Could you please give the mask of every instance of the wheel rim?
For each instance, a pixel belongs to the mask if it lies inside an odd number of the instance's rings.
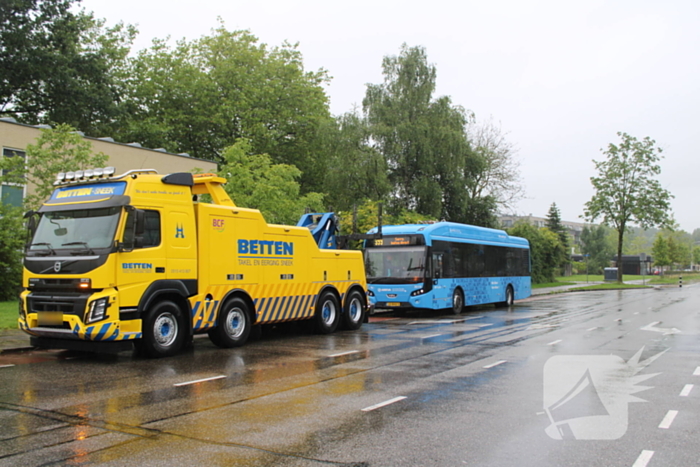
[[[225,325],[225,329],[227,334],[232,338],[237,338],[241,336],[244,331],[245,327],[245,323],[246,317],[244,312],[239,308],[235,308],[229,312],[226,318]]]
[[[163,347],[170,347],[175,341],[178,334],[178,321],[172,313],[163,313],[156,318],[154,325],[154,334],[156,342]]]
[[[360,319],[362,311],[362,306],[360,300],[357,298],[353,298],[350,303],[348,311],[350,320],[353,322],[357,322]]]
[[[331,300],[326,300],[323,305],[321,314],[323,322],[330,325],[334,322],[336,314],[336,308],[334,304]]]

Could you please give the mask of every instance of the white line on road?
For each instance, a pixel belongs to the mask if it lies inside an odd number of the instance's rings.
[[[649,462],[651,459],[655,451],[643,450],[635,462],[632,467],[646,467]]]
[[[700,376],[700,366],[696,368],[693,374],[693,375],[698,376]]]
[[[693,384],[686,384],[680,394],[681,397],[687,397],[690,393],[692,390],[694,386]]]
[[[493,326],[493,323],[490,323],[486,324],[482,324],[476,325],[481,328],[492,326]]]
[[[199,383],[204,382],[226,378],[226,376],[224,375],[218,375],[220,376],[216,376],[208,378],[200,379],[198,380],[174,384],[174,386],[178,387],[195,384]]]
[[[445,320],[434,320],[416,321],[408,323],[408,325],[423,324],[453,324],[460,323],[465,321],[465,319],[461,319],[451,320],[443,319]]]
[[[598,327],[593,327],[591,328],[590,328],[586,331],[592,331],[598,329]]]
[[[443,334],[433,334],[435,335],[431,335],[422,337],[423,340],[432,338],[441,336]]]
[[[556,340],[547,344],[549,346],[555,345],[563,341],[561,340]]]
[[[618,318],[613,321],[617,322],[621,322],[623,320],[620,318]]]
[[[335,354],[329,355],[328,356],[329,358],[333,358],[343,356],[354,354],[360,352],[356,350],[352,350],[354,351],[349,351]]]
[[[404,396],[400,396],[374,405],[361,409],[363,412],[367,412],[375,410],[386,406],[402,400],[407,398]]]
[[[676,410],[669,410],[664,418],[658,428],[665,429],[671,428],[670,427],[678,413],[678,411]]]
[[[4,365],[0,365],[0,368],[6,368],[13,367],[16,365],[12,364],[6,364]]]
[[[482,367],[485,369],[489,369],[507,362],[506,360],[501,360],[494,363],[484,366]]]

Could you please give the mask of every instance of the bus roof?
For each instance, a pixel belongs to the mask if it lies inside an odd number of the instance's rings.
[[[521,237],[509,236],[505,231],[469,225],[450,222],[438,222],[431,224],[417,224],[395,225],[382,226],[382,234],[386,236],[401,235],[423,235],[427,245],[431,245],[433,240],[456,241],[461,240],[474,243],[497,244],[505,244],[516,247],[529,248],[529,241]],[[369,234],[377,233],[377,228],[375,227],[368,232]]]

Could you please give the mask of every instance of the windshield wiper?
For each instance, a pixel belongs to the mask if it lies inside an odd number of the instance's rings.
[[[83,245],[88,252],[90,254],[94,254],[93,250],[90,248],[87,242],[79,241],[76,241],[72,242],[64,243],[60,246],[66,246]]]
[[[55,251],[53,249],[51,244],[47,242],[41,242],[37,243],[34,243],[30,244],[30,248],[33,246],[46,246],[48,250],[46,251],[46,255],[56,255]],[[41,252],[36,252],[39,253]]]

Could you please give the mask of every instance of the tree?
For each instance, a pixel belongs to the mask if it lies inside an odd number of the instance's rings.
[[[391,189],[387,176],[388,170],[387,162],[378,151],[369,144],[370,135],[367,121],[356,112],[349,112],[333,120],[323,127],[320,132],[327,148],[322,151],[329,155],[326,172],[323,177],[324,183],[323,191],[327,194],[327,203],[338,211],[347,211],[366,201],[375,201],[385,200]]]
[[[509,235],[526,238],[530,242],[532,271],[532,283],[545,283],[554,282],[556,273],[562,253],[563,247],[557,234],[551,231],[547,228],[538,228],[526,222],[520,222],[507,231]]]
[[[556,205],[556,203],[552,203],[548,212],[546,219],[546,227],[552,232],[556,233],[562,246],[562,256],[560,259],[560,267],[562,267],[570,261],[569,248],[570,250],[570,237],[567,228],[562,223],[559,209]]]
[[[588,264],[589,271],[594,274],[603,274],[604,268],[610,266],[610,261],[615,253],[615,245],[614,240],[610,240],[607,227],[601,226],[584,226],[581,235],[582,253],[587,257],[586,260]]]
[[[404,43],[398,56],[385,56],[382,64],[384,79],[383,84],[369,84],[363,102],[363,110],[368,121],[373,145],[387,161],[392,189],[389,201],[389,209],[395,211],[403,209],[414,210],[422,215],[458,222],[477,223],[493,219],[480,210],[493,208],[493,202],[469,199],[468,183],[484,166],[483,159],[471,150],[466,135],[465,127],[467,120],[466,113],[462,107],[453,105],[449,97],[433,98],[436,84],[436,68],[428,63],[425,49],[421,47],[409,47]]]
[[[304,70],[301,54],[296,46],[285,43],[279,47],[269,47],[248,31],[228,31],[222,24],[209,35],[192,41],[180,40],[171,48],[166,40],[156,40],[151,48],[140,52],[132,62],[121,132],[116,135],[123,141],[137,141],[149,147],[162,147],[172,152],[186,152],[195,157],[223,162],[223,150],[242,138],[250,142],[252,153],[267,154],[275,164],[292,164],[303,172],[300,179],[303,192],[321,189],[326,166],[326,154],[320,154],[316,139],[321,126],[331,119],[327,97],[323,85],[329,80],[326,70],[310,72]]]
[[[22,214],[22,210],[0,202],[0,273],[3,279],[0,282],[0,301],[16,300],[18,295],[18,291],[21,284],[22,270],[23,245],[24,239],[21,233],[24,231]]]
[[[672,260],[668,242],[666,240],[661,232],[659,232],[656,237],[652,249],[652,254],[655,266],[660,267],[663,274],[664,267],[672,264]]]
[[[29,209],[36,209],[50,196],[54,188],[53,184],[59,172],[73,171],[97,167],[105,167],[108,157],[102,153],[92,154],[92,144],[68,125],[59,125],[53,129],[43,129],[35,144],[27,146],[26,150],[27,160],[17,157],[0,159],[0,169],[4,169],[0,178],[1,183],[30,184],[34,186],[34,192],[26,196],[24,200],[25,207]]]
[[[301,173],[295,166],[281,164],[274,164],[269,156],[264,154],[251,154],[251,144],[246,140],[239,140],[231,146],[225,149],[222,155],[225,161],[220,168],[219,175],[228,179],[228,183],[224,186],[225,191],[229,194],[236,205],[260,210],[268,223],[283,224],[295,224],[307,208],[317,212],[323,210],[323,195],[311,192],[301,197],[298,179]]]
[[[119,111],[118,103],[122,95],[123,67],[136,31],[134,27],[120,23],[112,28],[104,28],[104,22],[83,11],[75,13],[71,10],[80,0],[3,0],[0,4],[0,69],[5,70],[0,77],[0,114],[12,116],[23,122],[33,124],[55,122],[69,124],[83,131],[93,133],[110,125]]]
[[[587,221],[592,222],[601,217],[603,224],[613,227],[617,233],[617,251],[618,265],[622,264],[623,243],[626,230],[634,222],[645,228],[656,226],[667,226],[671,224],[670,209],[670,200],[673,196],[655,178],[661,171],[659,164],[661,149],[653,147],[656,142],[647,137],[640,141],[625,133],[620,132],[621,143],[617,145],[611,143],[603,153],[608,159],[594,162],[599,175],[590,178],[596,193],[585,205],[584,214]],[[617,281],[622,283],[622,268],[618,267]]]
[[[482,123],[477,122],[473,115],[467,126],[467,137],[475,154],[481,157],[483,164],[482,169],[474,174],[474,177],[468,180],[467,189],[471,200],[491,197],[497,208],[503,210],[511,208],[513,204],[522,198],[524,194],[520,173],[519,163],[515,158],[515,148],[506,138],[500,127],[495,124],[492,119]]]

